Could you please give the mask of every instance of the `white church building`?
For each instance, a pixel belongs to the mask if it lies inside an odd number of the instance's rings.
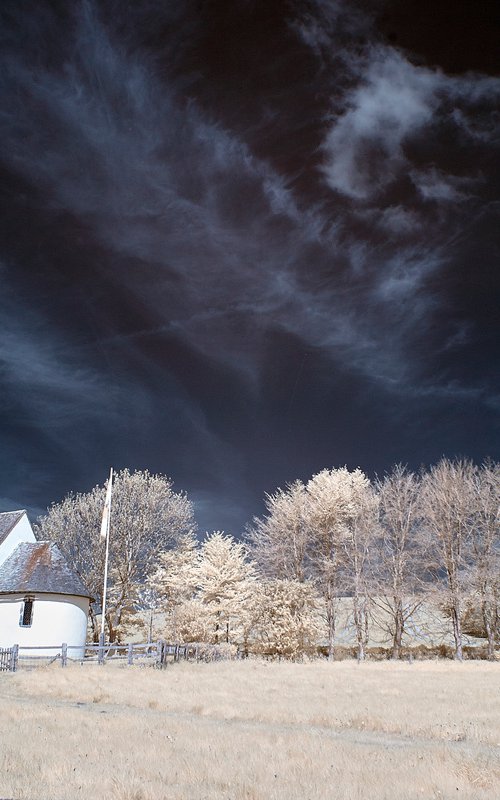
[[[57,545],[48,541],[37,541],[25,511],[19,511],[0,513],[0,647],[10,647],[16,643],[21,647],[60,647],[62,643],[79,649],[67,651],[71,658],[83,657],[91,595],[78,576],[69,566]],[[58,650],[34,650],[31,655],[56,655]]]

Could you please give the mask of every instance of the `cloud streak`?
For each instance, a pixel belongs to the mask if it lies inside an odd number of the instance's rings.
[[[440,73],[412,65],[397,52],[386,47],[370,50],[365,70],[358,84],[345,98],[346,109],[333,123],[324,144],[326,159],[324,170],[326,179],[331,188],[357,200],[368,200],[380,194],[401,172],[407,163],[403,147],[408,138],[419,133],[431,124],[439,104],[438,92],[442,89],[444,80]]]

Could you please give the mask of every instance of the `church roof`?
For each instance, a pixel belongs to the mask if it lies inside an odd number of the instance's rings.
[[[0,594],[7,594],[21,592],[35,592],[82,596],[92,599],[91,595],[77,574],[69,566],[56,544],[48,542],[24,542],[19,544],[14,551],[0,567]]]
[[[26,512],[22,509],[17,511],[13,511],[0,513],[0,545],[3,543],[13,528],[16,524]]]

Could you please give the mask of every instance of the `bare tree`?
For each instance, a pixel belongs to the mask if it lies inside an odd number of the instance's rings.
[[[472,529],[472,549],[474,561],[471,570],[471,579],[472,587],[479,597],[483,629],[487,639],[488,657],[493,660],[495,653],[495,640],[498,635],[498,614],[500,579],[500,464],[490,462],[483,465],[481,469],[475,471],[472,477],[474,522]]]
[[[420,588],[419,575],[419,562],[422,556],[421,543],[419,539],[419,501],[420,481],[418,477],[399,463],[381,480],[377,479],[375,485],[379,500],[379,525],[377,531],[377,546],[374,553],[373,566],[375,580],[373,601],[375,606],[381,610],[383,616],[380,622],[383,626],[386,619],[392,639],[392,658],[397,660],[400,656],[403,636],[406,622],[423,602],[423,595],[418,593]]]
[[[455,658],[463,660],[462,627],[462,613],[465,590],[464,581],[467,569],[470,565],[471,539],[474,523],[474,484],[477,470],[471,462],[466,460],[451,460],[444,458],[422,477],[421,512],[436,555],[436,577],[437,581],[442,573],[445,577],[445,597],[444,602],[451,616],[455,649]]]
[[[254,518],[252,525],[246,530],[253,557],[265,576],[283,579],[295,579],[303,582],[307,576],[308,562],[308,548],[310,541],[310,531],[309,520],[306,512],[307,498],[304,484],[298,480],[283,489],[279,489],[273,494],[268,494],[265,501],[267,514],[262,519]]]
[[[182,540],[194,536],[195,526],[192,505],[184,494],[173,492],[171,479],[144,471],[131,473],[126,469],[116,474],[113,492],[110,533],[109,601],[106,614],[106,621],[110,641],[116,639],[123,613],[137,602],[140,586],[156,566],[159,555],[166,549],[174,547]],[[88,493],[71,495],[48,509],[47,513],[36,522],[37,537],[51,539],[57,542],[73,567],[80,575],[96,599],[102,599],[104,563],[104,545],[100,538],[100,526],[106,488],[98,486]],[[95,638],[98,634],[94,612],[91,617]]]

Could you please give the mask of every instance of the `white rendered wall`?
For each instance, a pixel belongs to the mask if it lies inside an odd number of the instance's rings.
[[[10,532],[4,541],[0,546],[0,565],[8,558],[18,545],[19,543],[26,542],[35,542],[36,540],[26,513],[25,512]]]
[[[89,600],[83,597],[33,593],[28,596],[34,598],[32,624],[30,627],[24,627],[19,624],[25,595],[20,593],[8,595],[0,595],[0,647],[10,647],[14,644],[19,644],[20,648],[28,646],[57,646],[59,650],[21,651],[21,655],[55,655],[60,651],[61,643],[65,642],[69,645],[79,646],[77,650],[68,649],[68,657],[73,658],[82,658],[86,639]]]

